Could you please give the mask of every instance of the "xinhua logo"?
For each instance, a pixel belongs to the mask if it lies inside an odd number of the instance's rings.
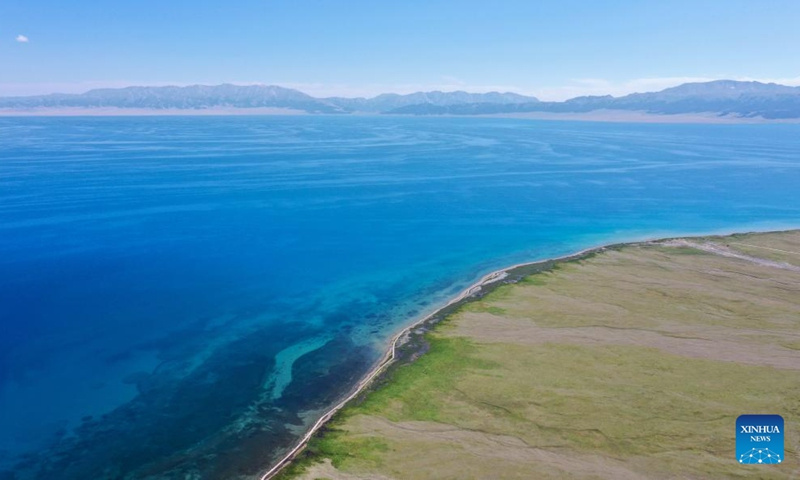
[[[737,418],[736,425],[736,451],[737,461],[742,464],[781,464],[784,459],[784,419],[779,415],[742,415]]]

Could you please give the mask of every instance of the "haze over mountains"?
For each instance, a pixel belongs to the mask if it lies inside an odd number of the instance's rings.
[[[480,115],[537,112],[562,113],[586,113],[601,110],[631,111],[662,115],[703,113],[732,117],[776,119],[800,118],[800,88],[768,83],[720,80],[701,83],[689,83],[657,92],[632,94],[620,97],[604,96],[577,97],[563,102],[543,102],[533,97],[513,93],[421,92],[406,95],[384,94],[371,98],[313,97],[297,90],[274,86],[259,85],[243,86],[227,84],[212,86],[129,87],[116,89],[95,89],[82,94],[57,94],[22,97],[0,97],[0,109],[28,110],[117,108],[124,109],[181,110],[271,108],[286,109],[317,114],[341,114],[364,113],[425,115]]]

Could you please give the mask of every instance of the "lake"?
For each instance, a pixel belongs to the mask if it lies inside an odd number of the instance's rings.
[[[403,326],[436,308],[482,275],[505,265],[560,255],[603,243],[678,235],[800,227],[800,124],[696,125],[529,121],[513,119],[364,116],[266,116],[262,117],[128,117],[0,118],[0,470],[14,471],[18,479],[157,478],[231,479],[257,474],[290,447],[323,410],[345,394],[384,353],[387,340]]]

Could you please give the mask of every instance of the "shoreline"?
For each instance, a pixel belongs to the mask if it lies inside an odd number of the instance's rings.
[[[431,313],[415,321],[402,329],[390,339],[387,351],[376,364],[356,385],[347,396],[318,419],[307,433],[298,441],[297,445],[265,473],[260,476],[259,480],[269,480],[290,464],[294,457],[304,449],[311,438],[337,413],[348,403],[366,390],[396,359],[398,347],[403,345],[402,341],[411,331],[435,318],[445,310],[470,298],[485,286],[501,281],[509,276],[510,271],[520,268],[572,260],[615,246],[624,245],[629,243],[614,243],[592,247],[573,253],[558,257],[516,264],[490,272],[452,298],[448,302]],[[631,244],[642,242],[631,242]]]
[[[717,112],[701,112],[666,114],[650,113],[639,110],[624,110],[602,109],[585,112],[552,112],[540,111],[473,114],[411,114],[380,112],[320,113],[281,107],[216,107],[192,109],[186,108],[167,108],[163,109],[149,108],[92,107],[34,107],[30,108],[0,108],[0,118],[96,117],[222,117],[289,116],[348,117],[431,118],[468,118],[489,119],[493,118],[527,120],[554,121],[567,121],[597,123],[691,124],[748,125],[779,124],[800,124],[800,118],[773,118],[721,115]]]
[[[502,285],[513,283],[533,274],[548,270],[560,263],[579,260],[610,249],[690,238],[697,238],[756,233],[775,233],[792,231],[798,228],[781,228],[776,229],[741,231],[729,231],[725,233],[713,233],[658,237],[652,237],[636,240],[613,242],[590,247],[568,254],[527,262],[518,263],[489,272],[432,312],[412,322],[390,338],[386,352],[354,387],[346,397],[327,410],[297,442],[298,443],[268,470],[259,476],[259,480],[270,480],[291,464],[295,457],[304,450],[314,435],[351,401],[363,393],[392,366],[396,364],[399,348],[409,343],[409,335],[416,329],[432,321],[436,323],[450,314],[450,309],[483,296],[478,294],[484,291],[484,287],[491,286],[484,294]]]

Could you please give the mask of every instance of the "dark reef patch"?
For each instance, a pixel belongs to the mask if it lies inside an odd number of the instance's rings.
[[[374,351],[366,347],[355,345],[348,336],[338,335],[322,347],[307,353],[296,360],[292,369],[292,381],[284,391],[276,405],[283,408],[293,408],[301,411],[316,410],[330,405],[347,393],[370,368],[375,358]]]
[[[265,453],[277,455],[291,446],[298,434],[287,426],[302,424],[299,415],[306,409],[320,408],[340,395],[343,388],[368,369],[370,353],[353,346],[345,336],[338,337],[326,346],[299,359],[293,373],[296,379],[286,389],[287,394],[274,404],[263,391],[275,366],[275,355],[284,348],[311,334],[308,327],[297,324],[284,324],[281,328],[265,327],[219,347],[187,375],[181,376],[187,367],[176,360],[162,364],[152,376],[137,375],[135,380],[141,392],[133,401],[100,418],[87,418],[73,432],[55,440],[51,447],[26,456],[10,472],[3,472],[3,477],[16,480],[61,479],[136,479],[145,478],[172,479],[231,479],[258,473],[270,460]]]

